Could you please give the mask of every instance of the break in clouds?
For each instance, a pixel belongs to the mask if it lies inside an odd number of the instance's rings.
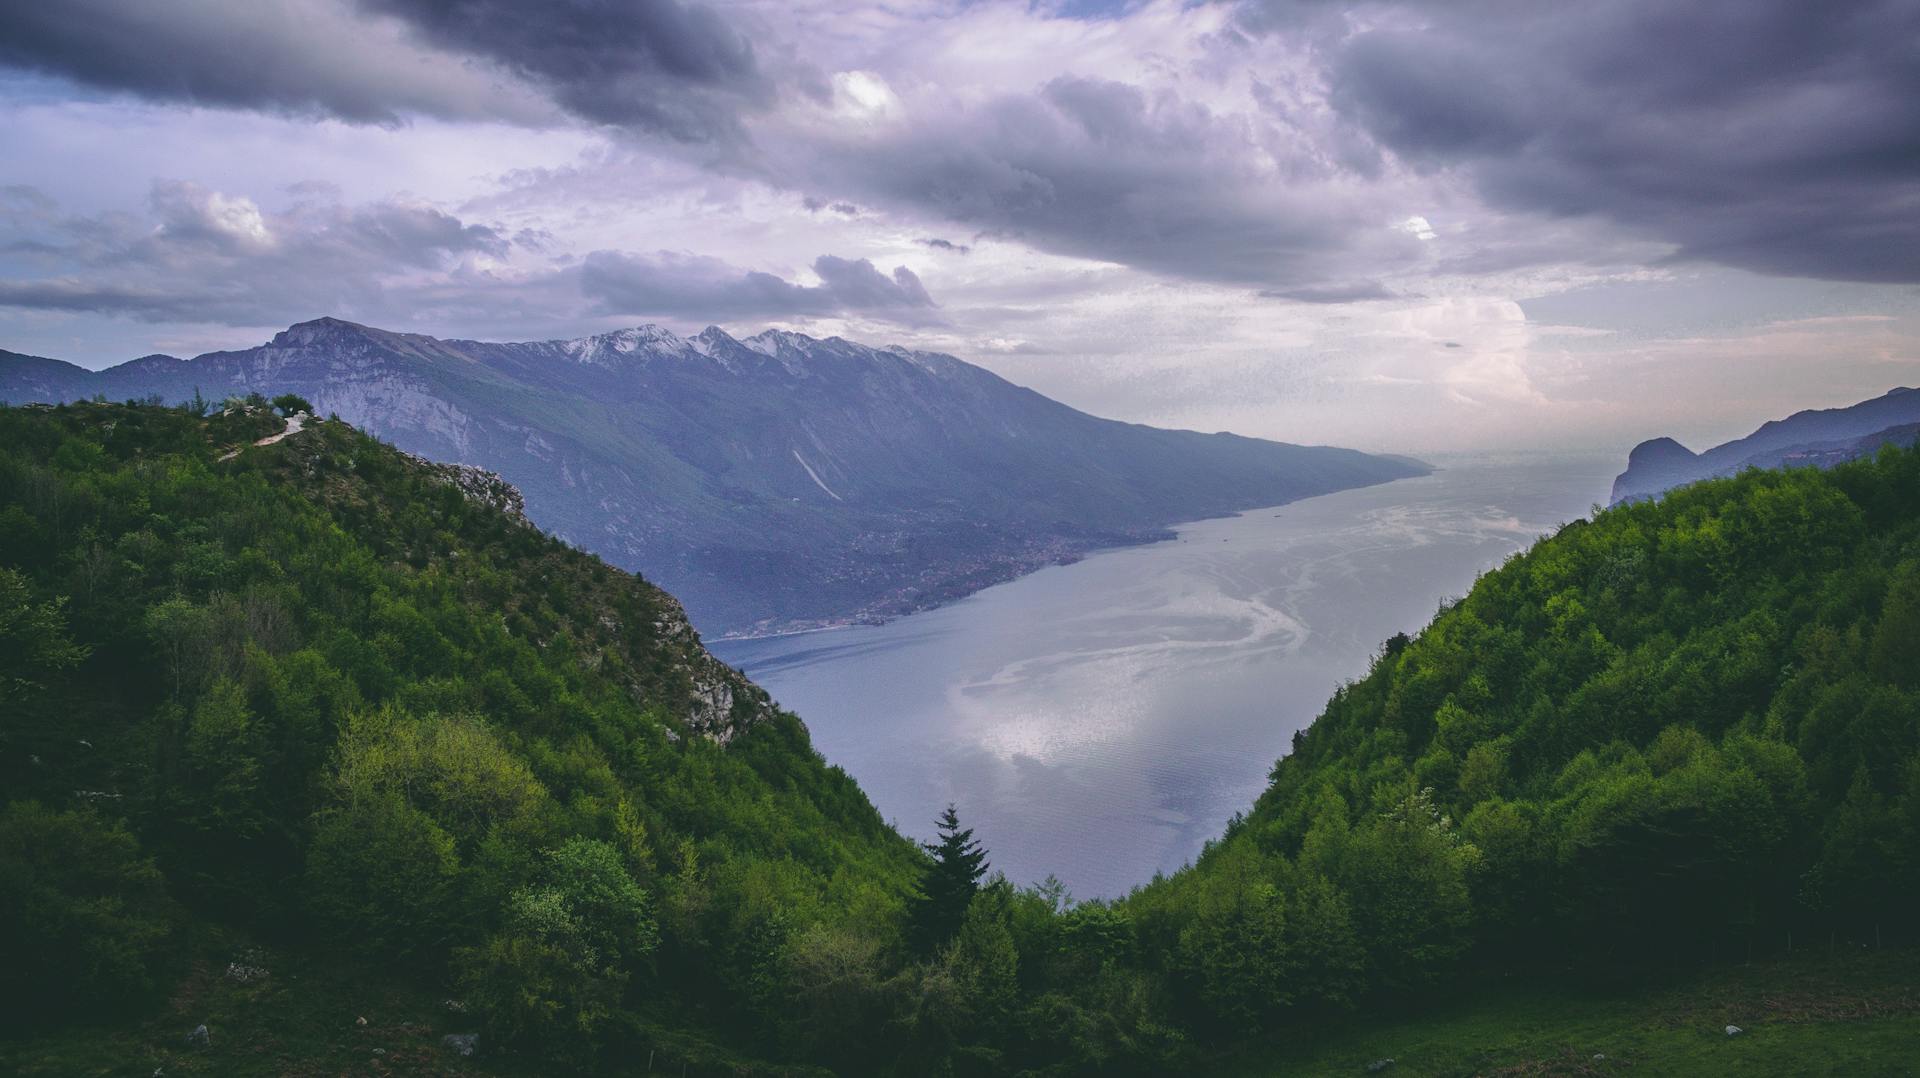
[[[1104,339],[1147,340],[1166,318],[1260,320],[1267,353],[1297,365],[1403,338],[1412,305],[1508,302],[1614,282],[1729,272],[1907,287],[1920,279],[1920,6],[1907,0],[1818,5],[1775,0],[1399,3],[1124,4],[1074,15],[1024,3],[924,4],[857,9],[801,2],[553,4],[528,0],[294,0],[281,4],[76,0],[74,4],[0,6],[0,90],[20,105],[125,117],[155,140],[145,201],[67,206],[56,164],[14,181],[0,254],[0,303],[25,314],[103,313],[132,319],[266,327],[327,312],[437,331],[510,327],[558,335],[638,316],[675,323],[784,321],[907,338],[971,355],[1099,355]],[[339,175],[279,176],[279,188],[234,185],[215,175],[175,188],[168,117],[210,111],[272,118],[289,142],[312,130],[345,146],[408,126],[469,128],[467,172],[492,188],[447,195],[398,170],[382,194],[318,199],[288,189]],[[1510,328],[1446,325],[1435,340],[1313,375],[1314,387],[1431,385],[1466,401],[1541,399],[1542,375],[1513,353]],[[582,150],[565,159],[522,160],[522,132],[570,132]],[[1167,389],[1172,360],[1111,376]],[[1095,377],[1033,362],[1009,371],[1034,381]],[[48,145],[16,133],[16,150],[44,159]],[[1182,381],[1223,381],[1219,368]]]

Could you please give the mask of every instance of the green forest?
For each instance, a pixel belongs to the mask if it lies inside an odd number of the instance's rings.
[[[1920,879],[1920,453],[1896,449],[1828,471],[1747,472],[1578,520],[1487,575],[1415,637],[1386,641],[1367,675],[1343,687],[1273,770],[1270,788],[1191,866],[1111,902],[1074,900],[1056,882],[1006,881],[951,811],[927,848],[890,829],[850,778],[812,750],[804,725],[741,680],[716,701],[707,658],[671,597],[545,534],[436,467],[331,420],[259,447],[303,401],[254,399],[178,407],[99,403],[0,409],[0,1043],[152,1020],[214,961],[238,985],[258,979],[244,947],[334,963],[347,984],[402,985],[480,1035],[472,1073],[586,1072],[1054,1075],[1185,1072],[1361,1013],[1407,1014],[1475,987],[1531,975],[1617,983],[1818,947],[1910,948]],[[248,1064],[182,1048],[167,1073],[249,1072]]]

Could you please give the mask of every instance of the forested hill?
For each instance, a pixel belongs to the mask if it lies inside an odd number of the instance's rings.
[[[512,513],[496,478],[413,459],[338,422],[314,422],[273,444],[253,445],[288,428],[263,406],[239,403],[218,413],[106,404],[0,409],[0,965],[0,1027],[101,1019],[171,988],[200,925],[225,925],[364,961],[367,984],[416,983],[472,1002],[471,1023],[534,1043],[563,1031],[576,1056],[638,1032],[641,1012],[670,1025],[747,1026],[767,958],[749,946],[863,918],[885,925],[910,888],[921,855],[884,824],[851,779],[813,753],[802,723],[704,651],[672,597],[540,532]]]
[[[1192,869],[1143,890],[1125,904],[1151,961],[1190,990],[1191,1020],[1224,1032],[1268,1028],[1363,995],[1414,993],[1480,975],[1542,968],[1588,976],[1785,953],[1794,939],[1871,946],[1914,941],[1913,896],[1920,891],[1920,453],[1888,447],[1872,460],[1705,482],[1571,524],[1489,574],[1416,637],[1390,640],[1366,677],[1343,687],[1275,769],[1269,790]]]
[[[1365,1043],[1370,1023],[1506,978],[1551,989],[1786,953],[1793,940],[1912,945],[1911,897],[1920,887],[1920,453],[1893,448],[1830,471],[1753,472],[1598,513],[1517,556],[1334,696],[1254,807],[1193,866],[1116,902],[1073,902],[1056,884],[1009,885],[951,815],[930,858],[885,826],[851,780],[811,751],[802,724],[706,655],[665,594],[529,528],[495,477],[416,460],[334,421],[293,425],[243,400],[218,412],[99,404],[0,410],[0,1069],[28,1073],[554,1073],[1088,1075],[1203,1072],[1308,1041],[1339,1018]],[[1873,986],[1839,985],[1835,1014],[1893,1016],[1886,1039],[1920,1030],[1909,952],[1886,952]],[[1395,1073],[1459,1072],[1404,1058]],[[1472,1032],[1476,1069],[1499,1063]],[[1546,1073],[1529,1057],[1507,1073]]]

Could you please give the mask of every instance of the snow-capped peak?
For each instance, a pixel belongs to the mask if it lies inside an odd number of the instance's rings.
[[[691,350],[688,342],[672,332],[654,323],[555,343],[560,351],[582,363],[604,365],[610,365],[636,353],[651,355],[684,354]]]

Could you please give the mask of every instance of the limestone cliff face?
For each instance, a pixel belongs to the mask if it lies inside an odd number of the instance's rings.
[[[531,527],[532,523],[526,516],[524,498],[519,489],[495,473],[474,465],[441,463],[411,454],[405,454],[411,459],[457,489],[470,500],[497,510]]]
[[[663,612],[652,627],[661,637],[682,647],[686,656],[681,666],[692,685],[692,697],[687,723],[691,730],[724,746],[742,731],[773,716],[774,706],[770,696],[738,671],[719,660],[706,651],[679,603],[663,593]]]

